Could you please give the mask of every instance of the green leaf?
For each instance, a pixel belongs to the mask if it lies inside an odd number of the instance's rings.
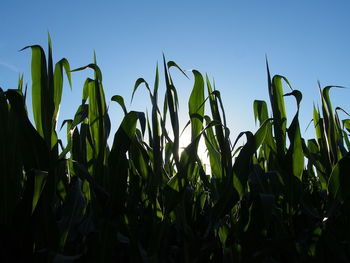
[[[12,119],[16,120],[14,127],[16,130],[20,131],[19,136],[17,139],[20,146],[20,155],[21,153],[25,171],[28,171],[32,169],[44,170],[48,170],[49,162],[49,152],[48,147],[44,140],[33,126],[28,118],[23,99],[22,94],[17,90],[8,90],[5,94],[10,103],[11,107],[11,113],[15,117]]]
[[[302,94],[301,92],[297,90],[292,90],[294,91],[283,96],[287,96],[291,95],[295,97],[297,102],[297,111],[288,130],[288,135],[290,142],[290,146],[288,150],[288,154],[291,155],[292,167],[293,175],[299,179],[300,181],[302,178],[302,176],[304,168],[304,156],[302,144],[302,140],[300,130],[299,121],[298,116],[299,118],[299,111],[300,103],[302,98]]]
[[[184,75],[189,79],[189,78],[186,74],[184,70],[182,70],[180,66],[173,61],[168,61],[167,64],[168,69],[171,69],[169,68],[174,67],[180,70],[183,74]]]
[[[194,87],[193,87],[188,104],[189,109],[189,113],[191,121],[191,140],[195,140],[193,139],[198,136],[201,131],[203,127],[204,107],[203,103],[204,101],[204,81],[202,76],[198,71],[194,70],[192,71],[195,77]]]
[[[162,176],[163,172],[162,171],[163,164],[162,153],[163,155],[162,148],[162,141],[159,120],[158,98],[159,76],[158,63],[156,69],[156,74],[154,83],[153,96],[151,96],[152,104],[152,134],[149,135],[152,137],[152,144],[151,144],[153,152],[153,158],[154,162],[153,164],[154,174],[154,178],[151,179],[151,190],[155,199],[155,194],[162,180]]]
[[[254,115],[255,123],[258,119],[260,124],[261,125],[268,117],[267,103],[264,101],[258,100],[254,100],[253,106],[254,110]]]
[[[116,102],[121,106],[125,116],[127,114],[127,112],[124,101],[123,97],[119,95],[114,95],[111,99],[111,100]]]
[[[166,98],[164,104],[164,118],[166,115],[166,109],[169,109],[171,123],[174,136],[173,149],[173,154],[176,165],[179,165],[179,130],[178,107],[178,101],[177,92],[173,84],[170,74],[169,69],[166,62],[164,54],[163,55],[163,60],[165,76],[166,88]]]
[[[288,150],[288,154],[291,155],[292,167],[293,175],[296,177],[301,181],[304,167],[304,155],[302,145],[302,139],[301,137],[299,123],[298,118],[298,114],[296,114],[289,128],[288,129],[288,134],[290,142],[290,147]]]
[[[72,87],[71,76],[69,62],[64,58],[63,58],[55,65],[54,78],[54,93],[53,95],[54,109],[52,117],[52,128],[51,143],[51,147],[53,147],[57,142],[57,136],[55,131],[59,112],[62,95],[63,83],[63,69],[64,67],[70,86],[71,89]]]
[[[33,213],[35,209],[37,204],[45,185],[48,174],[46,171],[35,170],[33,174],[34,176],[34,187],[32,205],[32,213]]]
[[[124,207],[124,203],[126,199],[126,195],[128,175],[128,162],[126,156],[126,152],[128,151],[131,144],[132,140],[135,135],[136,131],[137,120],[139,119],[140,114],[134,111],[130,111],[124,118],[114,137],[113,144],[108,158],[109,174],[109,182],[106,186],[108,191],[110,189],[112,200],[118,204],[119,209],[123,209],[121,208]]]
[[[149,87],[149,84],[142,78],[140,78],[136,80],[132,94],[131,101],[131,103],[133,99],[136,91],[138,87],[142,84],[145,84],[146,87],[149,92],[151,98],[153,101],[153,96]]]
[[[350,167],[350,158],[347,154],[347,156],[343,157],[334,167],[330,176],[329,182],[328,185],[328,191],[333,198],[340,201],[344,201],[349,202],[350,198],[350,193],[348,189],[348,187],[350,184],[350,179],[349,175]]]
[[[215,137],[214,132],[212,127],[211,127],[207,129],[206,130],[204,134],[206,147],[207,147],[209,157],[211,172],[214,178],[222,178],[221,163],[221,157],[217,140]],[[210,117],[209,116],[205,116],[206,125],[208,125],[211,121]]]
[[[21,51],[28,48],[31,48],[32,52],[31,70],[32,80],[32,105],[33,115],[36,127],[37,130],[42,137],[46,138],[44,131],[47,125],[45,122],[46,120],[44,111],[41,109],[49,105],[45,105],[44,100],[48,94],[47,93],[47,71],[46,60],[44,51],[41,46],[37,45],[30,46],[24,47]],[[50,135],[50,142],[51,140],[51,133]]]
[[[96,75],[96,79],[100,82],[102,82],[102,74],[100,68],[94,63],[90,63],[92,64],[89,64],[85,66],[75,69],[71,70],[71,72],[75,72],[84,70],[88,68],[90,68],[94,70],[94,74]]]
[[[349,132],[350,132],[350,119],[345,119],[347,120],[343,120],[343,124],[345,129]]]
[[[228,181],[223,184],[232,185],[232,168],[231,149],[230,144],[229,131],[226,127],[225,113],[224,112],[220,92],[216,90],[213,91],[211,84],[207,75],[206,76],[207,90],[209,95],[209,99],[211,112],[213,121],[215,121],[222,124],[222,120],[219,109],[219,102],[222,111],[224,122],[223,120],[223,125],[219,125],[215,126],[215,132],[217,143],[218,143],[221,156],[221,167],[222,171],[221,173],[224,179]]]
[[[284,95],[285,96],[294,96],[296,98],[297,104],[297,108],[299,111],[300,105],[300,103],[302,99],[302,93],[298,90],[293,90],[293,91]]]
[[[89,167],[89,171],[100,180],[102,180],[107,161],[106,150],[107,141],[110,130],[110,120],[107,111],[104,92],[102,84],[102,74],[96,63],[96,57],[94,53],[94,63],[88,65],[71,71],[73,72],[83,70],[87,68],[93,69],[95,78],[94,80],[88,79],[85,82],[83,92],[83,105],[88,97],[89,99],[88,116],[89,126],[91,137],[90,144],[87,151],[88,155],[88,160],[92,165]]]
[[[284,77],[279,75],[275,75],[272,80],[271,85],[269,88],[269,92],[272,109],[274,121],[274,132],[276,140],[276,144],[279,158],[282,158],[285,152],[286,146],[286,123],[287,117],[284,103],[283,94],[282,80],[285,80],[290,87],[288,80]]]

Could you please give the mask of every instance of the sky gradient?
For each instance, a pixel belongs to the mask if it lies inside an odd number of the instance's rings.
[[[327,1],[322,0],[294,1],[249,1],[65,1],[13,1],[4,0],[1,5],[0,14],[2,21],[0,25],[0,88],[5,89],[16,88],[19,74],[24,72],[24,81],[30,86],[30,50],[18,52],[24,46],[38,44],[47,49],[47,34],[49,30],[53,43],[54,63],[63,57],[68,59],[72,69],[87,65],[93,61],[93,51],[97,53],[97,63],[102,70],[106,99],[108,103],[113,95],[123,95],[129,109],[145,111],[148,107],[148,96],[144,88],[137,93],[131,106],[130,102],[132,89],[137,78],[143,77],[152,85],[157,62],[161,65],[163,52],[168,60],[173,60],[184,69],[197,69],[203,74],[208,74],[210,79],[215,79],[216,87],[221,92],[229,126],[234,136],[245,130],[255,130],[253,111],[253,103],[254,99],[268,100],[265,60],[265,55],[268,57],[271,73],[286,76],[294,89],[300,90],[303,94],[301,106],[301,127],[303,132],[312,117],[312,104],[319,102],[317,80],[323,85],[340,85],[350,87],[350,45],[350,1]],[[73,73],[73,90],[70,91],[66,81],[63,94],[59,124],[65,119],[72,118],[81,100],[82,88],[85,78],[93,75],[91,71]],[[176,71],[172,71],[174,81],[180,97],[180,110],[183,126],[187,117],[187,103],[193,83],[193,77],[189,71],[190,81]],[[330,95],[335,106],[339,106],[349,111],[349,100],[350,90],[333,90]],[[122,112],[116,103],[109,103],[109,109],[112,121],[112,135],[121,122]],[[296,106],[292,98],[287,98],[287,112],[294,114]],[[161,77],[160,98],[164,93],[164,77]],[[30,104],[30,96],[26,103]]]

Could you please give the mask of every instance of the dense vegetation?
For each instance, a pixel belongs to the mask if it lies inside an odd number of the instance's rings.
[[[66,58],[54,64],[52,60],[52,49],[50,39],[47,57],[40,46],[29,46],[32,52],[32,104],[34,127],[28,118],[26,102],[26,88],[21,77],[17,89],[0,90],[0,232],[0,256],[2,262],[46,261],[65,262],[303,262],[350,262],[350,166],[349,143],[350,119],[339,120],[339,108],[333,109],[329,94],[331,87],[320,88],[321,108],[314,106],[313,121],[316,137],[305,141],[301,135],[299,123],[299,108],[302,97],[301,91],[293,90],[285,76],[276,75],[271,78],[268,67],[268,91],[270,99],[271,113],[265,101],[254,100],[254,114],[259,127],[255,133],[244,132],[239,135],[247,142],[239,148],[231,141],[220,93],[200,72],[193,70],[194,84],[188,103],[189,119],[188,127],[191,131],[191,143],[179,154],[180,134],[177,91],[171,77],[170,69],[182,70],[175,62],[164,60],[165,92],[164,106],[158,105],[159,75],[157,66],[153,87],[141,78],[136,81],[133,94],[144,85],[149,93],[152,109],[150,113],[128,111],[121,96],[116,95],[111,98],[122,107],[125,116],[114,136],[113,144],[108,147],[107,140],[110,134],[110,122],[102,82],[102,75],[96,62],[72,71]],[[57,118],[60,106],[64,77],[71,83],[71,74],[89,68],[94,71],[94,79],[87,78],[83,87],[82,102],[72,119],[63,122],[67,130],[67,144],[63,145],[57,134]],[[210,164],[210,175],[197,154],[199,139],[204,139]],[[296,111],[292,120],[288,122],[284,102],[287,96],[296,101]]]

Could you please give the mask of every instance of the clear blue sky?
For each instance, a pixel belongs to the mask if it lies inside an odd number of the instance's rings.
[[[350,87],[350,1],[333,0],[329,1],[318,0],[296,1],[165,1],[65,1],[32,1],[2,0],[0,11],[0,85],[3,89],[16,88],[19,73],[24,73],[25,82],[30,85],[30,64],[31,54],[29,50],[18,52],[22,47],[33,44],[41,44],[46,50],[47,42],[47,32],[50,31],[53,43],[55,62],[65,56],[69,61],[72,69],[92,63],[94,49],[97,54],[98,64],[102,71],[107,102],[115,93],[124,96],[128,109],[143,110],[147,107],[146,92],[142,91],[136,94],[135,100],[130,107],[131,92],[136,79],[142,77],[153,84],[156,62],[162,63],[162,51],[169,60],[175,60],[183,69],[195,69],[215,79],[217,89],[221,91],[230,128],[234,134],[244,130],[255,130],[252,106],[254,98],[268,100],[265,61],[265,54],[267,54],[272,74],[285,75],[290,81],[293,88],[302,91],[304,97],[301,105],[302,129],[305,129],[311,118],[312,102],[319,102],[317,79],[324,85],[342,85]],[[59,125],[66,119],[72,117],[80,101],[83,82],[87,76],[91,76],[91,72],[73,73],[73,91],[69,91],[68,84],[64,92]],[[194,79],[188,80],[174,70],[175,83],[179,93],[182,118],[186,117],[187,101]],[[331,94],[335,106],[340,106],[349,111],[350,90],[333,90]],[[110,103],[110,109],[114,133],[120,122],[122,112],[115,103]],[[287,111],[292,114],[296,109],[290,97]],[[164,92],[164,84],[159,92]]]

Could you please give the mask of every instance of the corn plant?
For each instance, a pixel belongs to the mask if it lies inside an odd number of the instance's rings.
[[[321,105],[313,107],[313,122],[316,137],[305,140],[301,135],[299,117],[302,104],[302,92],[293,88],[285,76],[272,75],[267,64],[267,77],[269,101],[255,100],[253,104],[254,117],[259,126],[256,132],[244,131],[232,142],[220,90],[196,69],[188,74],[173,61],[167,61],[163,54],[164,86],[160,80],[160,71],[157,64],[153,85],[143,78],[137,79],[132,90],[132,100],[139,89],[145,87],[151,102],[151,113],[128,110],[122,96],[114,95],[111,100],[121,107],[124,115],[118,129],[113,134],[103,87],[103,77],[95,56],[91,64],[71,70],[67,58],[53,64],[51,40],[49,36],[48,56],[39,45],[24,47],[32,51],[32,102],[29,108],[26,104],[26,89],[20,76],[18,89],[0,90],[0,149],[1,159],[0,213],[2,261],[34,261],[149,262],[327,262],[331,261],[346,262],[350,261],[349,232],[349,175],[350,119],[340,120],[340,112],[347,114],[344,109],[332,106],[329,90],[344,88],[340,86],[320,87]],[[65,75],[70,85],[73,72],[92,70],[93,78],[88,77],[82,86],[82,101],[72,118],[61,121],[66,130],[66,146],[60,140],[57,125]],[[172,74],[173,70],[178,70],[186,77],[194,76],[193,88],[188,101],[188,124],[181,128],[178,115],[180,103]],[[211,170],[209,174],[198,153],[198,146],[201,139],[205,144]],[[190,129],[191,140],[180,154],[179,150],[181,129]],[[295,99],[294,115],[290,122],[287,118],[286,99]],[[28,117],[28,108],[33,110],[34,126]],[[237,145],[242,136],[247,139],[241,147]],[[162,90],[164,97],[163,105],[158,102]],[[113,136],[112,145],[107,145],[111,131]]]

